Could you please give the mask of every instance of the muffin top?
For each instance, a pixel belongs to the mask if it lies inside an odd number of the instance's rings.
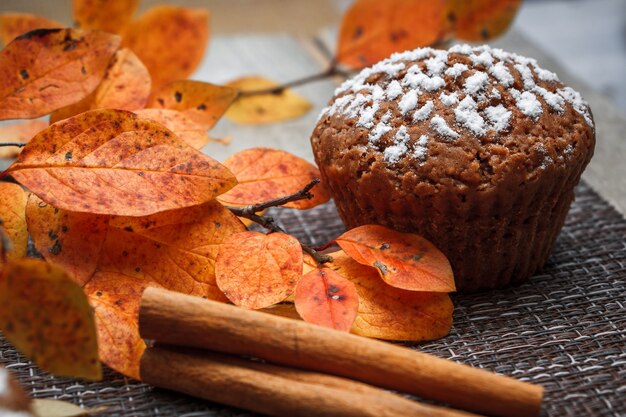
[[[329,149],[334,148],[336,159],[358,155],[366,159],[372,169],[386,170],[396,175],[418,175],[421,180],[436,183],[446,179],[466,185],[486,187],[499,182],[512,171],[525,173],[520,180],[526,181],[551,166],[566,166],[590,158],[594,140],[593,120],[588,105],[575,90],[562,84],[554,73],[539,67],[535,60],[486,46],[455,45],[447,51],[425,48],[395,54],[343,83],[335,92],[335,96],[321,114],[312,139],[319,163],[329,162]]]

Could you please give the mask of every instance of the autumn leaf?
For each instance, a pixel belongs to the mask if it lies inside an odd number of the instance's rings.
[[[138,216],[205,203],[235,185],[236,180],[226,168],[211,158],[190,147],[158,123],[138,118],[135,114],[126,111],[105,109],[90,111],[56,123],[34,137],[24,149],[16,161],[7,170],[14,178],[48,203],[59,209],[100,214]]]
[[[312,104],[307,100],[288,89],[275,93],[249,95],[241,94],[226,113],[226,117],[234,122],[242,124],[258,124],[271,123],[296,118],[305,114],[312,108]],[[247,93],[269,89],[279,86],[277,83],[262,77],[252,76],[254,77],[244,77],[225,84],[243,93]]]
[[[73,0],[73,16],[78,26],[83,29],[95,29],[113,33],[121,33],[123,29],[127,26],[138,6],[139,0]]]
[[[28,142],[35,135],[48,126],[47,122],[40,120],[29,120],[27,121],[22,121],[9,124],[4,124],[0,125],[0,142]],[[0,158],[12,158],[17,156],[22,149],[18,147],[6,147],[0,147]]]
[[[251,148],[234,154],[224,161],[224,165],[235,175],[238,181],[238,185],[218,198],[225,205],[245,205],[263,202],[295,193],[303,188],[315,178],[320,178],[319,169],[303,159],[284,151],[268,148]],[[331,197],[322,185],[318,184],[310,191],[314,198],[287,203],[285,207],[301,209],[308,209],[324,203]]]
[[[194,9],[165,5],[160,5],[149,9],[144,15],[130,24],[124,33],[123,46],[127,47],[134,51],[149,70],[152,77],[153,88],[158,88],[172,81],[187,78],[201,62],[208,44],[209,34],[209,12],[203,9]]]
[[[349,67],[358,68],[369,66],[387,57],[392,53],[413,49],[417,47],[431,45],[445,37],[443,16],[445,11],[445,0],[388,0],[384,1],[374,0],[357,0],[344,15],[339,34],[337,49],[337,58],[339,62]]]
[[[234,304],[251,309],[258,309],[270,306],[284,300],[293,292],[302,271],[302,252],[300,244],[294,237],[281,233],[264,234],[249,231],[235,234],[226,239],[220,248],[215,267],[217,285]]]
[[[7,45],[0,53],[0,120],[15,118],[34,118],[81,100],[95,89],[103,77],[111,58],[121,42],[118,36],[96,31],[83,31],[72,29],[38,29],[20,36]]]
[[[282,317],[298,320],[302,320],[301,316],[298,313],[293,302],[285,302],[277,304],[258,310],[258,311]]]
[[[522,0],[446,0],[446,16],[448,20],[449,30],[459,39],[474,42],[483,42],[501,35],[509,28],[521,4]]]
[[[50,117],[51,123],[94,109],[105,108],[127,110],[135,110],[143,108],[147,102],[150,95],[151,87],[150,76],[147,69],[135,54],[127,48],[122,48],[117,51],[111,60],[108,68],[101,82],[95,90],[81,101],[53,112]]]
[[[63,28],[63,25],[53,20],[37,15],[26,13],[19,13],[10,12],[6,13],[0,13],[0,40],[5,46],[17,37],[33,30],[38,29]]]
[[[4,388],[0,390],[0,415],[8,417],[14,416],[21,417],[30,417],[31,405],[30,400],[22,388],[17,381],[6,368],[0,366],[0,387]],[[10,414],[12,412],[15,414]]]
[[[3,307],[0,311],[0,327],[7,338],[15,347],[31,359],[41,368],[58,376],[78,377],[98,381],[102,376],[101,369],[97,354],[98,350],[93,312],[81,287],[76,283],[61,269],[40,260],[32,259],[19,259],[12,261],[5,266],[0,276],[0,303]]]
[[[11,244],[11,248],[3,248],[2,239],[0,239],[0,253],[7,249],[6,258],[9,260],[21,258],[26,256],[28,238],[28,234],[25,217],[25,210],[27,199],[26,194],[20,186],[16,184],[4,182],[0,182],[0,220],[1,222],[0,227]],[[3,264],[2,256],[0,256],[0,271]]]
[[[320,268],[308,273],[301,278],[296,288],[295,301],[295,306],[298,313],[306,322],[348,332],[352,326],[357,315],[359,301],[355,285],[331,269],[327,268]]]
[[[161,124],[173,132],[190,146],[196,149],[199,149],[212,140],[207,134],[207,129],[201,125],[193,121],[191,118],[181,111],[165,109],[144,109],[133,112],[141,118],[155,121]]]
[[[221,86],[199,81],[187,80],[178,80],[170,83],[162,87],[150,100],[147,107],[151,108],[177,110],[182,112],[188,117],[196,123],[202,126],[207,130],[213,127],[218,121],[237,97],[237,90],[229,87]]]
[[[455,284],[452,270],[448,260],[434,245],[419,235],[398,232],[379,225],[365,225],[349,230],[336,239],[336,243],[357,262],[376,268],[383,280],[393,287],[414,291],[447,292],[455,291]]]
[[[32,400],[31,404],[35,417],[79,417],[88,416],[92,414],[105,412],[107,408],[106,406],[101,406],[90,408],[83,408],[67,401],[37,398]]]
[[[436,292],[420,292],[404,290],[390,286],[381,280],[375,269],[357,262],[340,250],[331,254],[333,262],[327,265],[354,284],[359,298],[358,313],[350,332],[367,337],[390,340],[408,340],[415,341],[432,340],[444,337],[450,332],[452,321],[453,305],[448,294]]]

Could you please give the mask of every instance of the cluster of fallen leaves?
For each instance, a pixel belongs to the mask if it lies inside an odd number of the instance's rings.
[[[7,44],[0,54],[0,120],[34,118],[50,114],[51,124],[37,120],[9,126],[15,136],[5,139],[29,141],[3,176],[21,184],[0,181],[0,326],[6,338],[41,367],[57,375],[100,379],[100,360],[120,373],[137,378],[139,359],[146,345],[139,336],[137,319],[140,296],[147,286],[156,286],[271,313],[301,318],[308,322],[371,337],[396,340],[426,340],[445,336],[451,327],[453,306],[447,293],[455,290],[451,267],[443,254],[421,237],[369,224],[349,231],[329,242],[331,262],[320,262],[319,253],[277,228],[266,234],[250,230],[235,213],[300,192],[320,175],[316,168],[304,160],[276,149],[256,148],[237,153],[221,164],[198,150],[210,140],[206,133],[227,112],[237,121],[259,123],[284,119],[308,108],[300,98],[285,90],[266,99],[241,92],[275,86],[266,80],[253,78],[222,86],[185,79],[199,63],[209,35],[207,12],[160,5],[133,21],[137,2],[74,0],[74,14],[80,29],[58,28],[58,24],[33,15],[0,15],[0,34]],[[337,59],[346,66],[361,66],[408,45],[415,47],[418,20],[407,4],[429,7],[425,16],[447,16],[436,24],[447,28],[429,43],[485,27],[491,36],[507,25],[518,1],[423,2],[359,0],[348,10],[341,33]],[[283,205],[291,209],[309,209],[330,199],[322,184],[304,198],[291,199]],[[26,257],[29,234],[45,261]],[[484,26],[484,4],[495,4],[489,21],[508,22]],[[274,223],[253,210],[250,218]]]

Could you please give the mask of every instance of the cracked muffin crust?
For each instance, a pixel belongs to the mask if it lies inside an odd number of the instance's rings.
[[[310,140],[317,164],[347,227],[375,223],[421,234],[441,249],[451,261],[458,290],[469,291],[500,287],[527,279],[545,263],[573,198],[573,189],[593,153],[595,134],[590,109],[578,93],[560,82],[555,74],[539,67],[535,60],[484,46],[457,45],[447,51],[424,48],[397,54],[363,71],[339,87],[328,107],[323,110]]]

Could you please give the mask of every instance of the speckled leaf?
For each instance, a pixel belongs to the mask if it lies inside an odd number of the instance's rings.
[[[228,169],[209,157],[190,147],[161,125],[155,122],[138,118],[135,114],[126,111],[105,109],[87,112],[54,124],[33,138],[7,172],[46,202],[57,208],[72,211],[117,215],[140,216],[204,203],[234,186],[237,181]]]
[[[355,285],[359,300],[358,314],[350,332],[362,336],[390,340],[408,340],[415,341],[432,340],[444,337],[449,333],[452,323],[453,305],[448,294],[435,292],[418,292],[404,290],[390,286],[380,279],[375,269],[358,263],[341,251],[330,254],[335,258],[328,266],[336,271]]]
[[[394,53],[431,45],[444,37],[444,20],[445,0],[387,0],[383,1],[375,0],[357,0],[344,15],[339,34],[337,50],[337,58],[342,64],[354,68],[360,68],[372,65]]]
[[[150,9],[130,25],[124,33],[123,45],[133,50],[149,70],[152,77],[153,88],[157,88],[175,80],[184,79],[191,75],[203,58],[209,38],[209,14],[207,10],[186,8],[167,5],[159,5]]]
[[[41,260],[31,259],[18,259],[7,264],[1,273],[0,286],[0,327],[7,338],[18,349],[43,369],[58,376],[78,377],[93,380],[100,380],[102,375],[97,351],[98,347],[93,312],[80,286],[69,277],[66,272]]]
[[[147,102],[150,95],[151,87],[150,76],[147,69],[135,54],[127,48],[122,48],[115,53],[101,82],[95,90],[81,101],[53,112],[50,117],[51,123],[94,109],[104,108],[128,110],[134,110],[143,108]]]
[[[21,121],[9,124],[4,124],[0,125],[0,142],[28,142],[34,136],[48,126],[48,123],[42,120],[29,120],[27,121]],[[20,152],[22,148],[18,147],[0,147],[0,158],[12,158],[17,156]]]
[[[85,29],[96,29],[112,33],[119,33],[127,26],[138,6],[140,0],[73,0],[73,13],[74,19],[79,27]]]
[[[302,271],[302,251],[299,242],[292,236],[280,233],[264,234],[256,232],[241,232],[233,235],[226,239],[220,248],[215,267],[217,285],[234,304],[251,309],[258,309],[270,306],[282,301],[292,294]]]
[[[37,29],[15,39],[0,52],[0,120],[16,118],[35,118],[83,99],[95,89],[103,77],[111,58],[120,45],[119,36],[97,31],[83,31],[72,29]]]
[[[221,202],[228,205],[244,205],[258,203],[292,194],[302,189],[315,178],[320,178],[319,170],[307,161],[292,154],[280,150],[268,148],[252,148],[236,153],[227,159],[223,164],[237,177],[238,185],[218,198]],[[310,191],[314,198],[287,203],[285,207],[304,209],[312,208],[329,200],[330,195],[322,185],[318,184]]]
[[[221,86],[199,81],[187,80],[178,80],[170,83],[162,87],[150,100],[147,107],[152,108],[177,110],[182,112],[193,121],[207,129],[212,128],[218,121],[237,97],[237,91],[232,88]]]
[[[152,120],[163,125],[176,134],[181,139],[195,149],[199,149],[212,140],[207,134],[207,129],[203,126],[195,122],[188,116],[184,113],[180,111],[167,109],[143,109],[141,110],[136,110],[135,114],[142,118]]]
[[[272,93],[250,96],[240,96],[233,104],[226,113],[226,117],[234,122],[242,124],[260,124],[277,122],[297,118],[307,113],[312,108],[312,104],[306,99],[295,93],[288,88],[279,93]],[[244,77],[228,83],[227,86],[243,92],[265,90],[279,85],[275,82],[262,77],[253,76],[251,77]]]
[[[17,259],[26,256],[28,237],[25,215],[25,210],[27,198],[26,194],[22,188],[16,184],[4,182],[0,182],[0,219],[2,222],[0,225],[6,237],[10,242],[10,247],[4,249],[0,238],[0,253],[5,249],[7,260]],[[2,256],[0,256],[0,271],[3,264]]]
[[[377,225],[365,225],[349,230],[336,239],[336,243],[357,262],[376,268],[383,280],[393,287],[416,291],[447,292],[455,291],[455,284],[452,270],[448,260],[434,245],[419,235],[399,232]]]
[[[446,15],[450,31],[454,34],[456,38],[467,41],[478,42],[483,42],[492,39],[501,35],[507,30],[513,21],[523,0],[446,0]]]
[[[5,46],[17,37],[23,34],[31,31],[37,29],[62,28],[62,24],[53,20],[37,15],[25,13],[6,12],[8,13],[0,13],[0,40]]]
[[[348,332],[351,328],[357,315],[359,301],[355,285],[330,268],[319,268],[308,273],[299,280],[295,294],[295,306],[298,313],[306,322]]]

